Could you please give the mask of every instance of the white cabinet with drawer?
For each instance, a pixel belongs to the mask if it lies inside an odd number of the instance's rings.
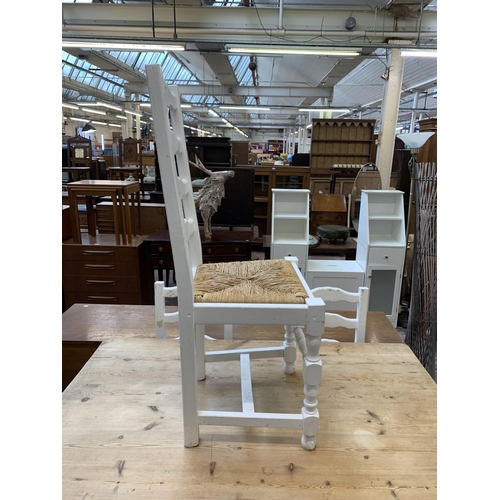
[[[356,261],[365,272],[364,285],[370,288],[369,310],[376,311],[383,311],[394,326],[397,326],[401,286],[406,248],[403,197],[403,192],[395,190],[363,190],[361,196]]]

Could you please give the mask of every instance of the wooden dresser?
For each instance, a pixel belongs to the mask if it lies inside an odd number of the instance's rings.
[[[65,306],[69,307],[75,303],[126,304],[134,304],[139,305],[143,303],[144,283],[142,277],[141,261],[143,261],[143,236],[134,236],[131,245],[116,245],[114,235],[104,234],[91,237],[84,233],[82,237],[82,244],[76,244],[71,240],[63,241],[62,252],[62,275]]]

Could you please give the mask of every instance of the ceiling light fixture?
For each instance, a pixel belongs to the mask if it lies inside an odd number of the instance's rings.
[[[299,108],[300,113],[301,112],[328,112],[343,113],[351,111],[349,110],[351,109],[343,108],[338,108],[318,107],[309,107],[307,108]]]
[[[62,103],[62,107],[73,109],[77,109],[78,111],[79,107],[78,106],[71,104],[66,103]]]
[[[123,128],[122,127],[122,125],[109,123],[108,125],[111,127]]]
[[[105,112],[82,107],[81,110],[84,111],[95,114],[104,115],[108,114]]]
[[[299,55],[335,56],[338,57],[354,57],[360,55],[361,49],[336,49],[328,47],[281,46],[278,45],[274,46],[227,46],[228,53],[253,54]]]
[[[146,41],[122,41],[88,40],[82,39],[76,40],[62,40],[62,48],[77,48],[82,49],[105,50],[137,51],[144,52],[151,51],[155,52],[172,51],[185,51],[185,46],[181,44],[163,43],[155,41],[154,43]]]
[[[408,49],[405,49],[401,50],[401,56],[406,57],[437,57],[437,50],[428,50]]]
[[[117,118],[126,120],[127,118],[126,116],[120,115],[115,115]]]
[[[109,125],[105,122],[103,122],[92,120],[91,122],[92,124],[105,125],[103,126]]]
[[[135,111],[127,109],[124,109],[124,112],[130,114],[137,116],[142,117],[142,113],[140,112]]]
[[[220,105],[219,107],[220,109],[237,110],[242,110],[263,111],[270,111],[271,108],[267,107],[257,106],[233,106],[229,105],[225,106],[226,105]]]
[[[96,131],[95,127],[92,126],[89,121],[82,129],[82,133],[88,133]]]
[[[151,103],[149,102],[140,102],[139,106],[140,105],[142,107],[146,107],[150,108],[151,107]],[[192,108],[192,105],[190,104],[181,104],[181,108]]]

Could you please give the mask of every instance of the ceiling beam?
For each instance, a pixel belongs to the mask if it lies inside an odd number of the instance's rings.
[[[423,11],[421,18],[394,17],[387,9],[358,11],[354,13],[347,9],[320,8],[314,9],[283,8],[282,28],[278,28],[279,8],[214,8],[197,6],[176,6],[154,5],[154,28],[151,8],[138,4],[62,3],[62,37],[81,35],[119,37],[149,37],[174,39],[178,42],[187,41],[205,41],[261,43],[307,43],[314,45],[348,44],[352,46],[373,46],[377,44],[385,44],[388,38],[415,39],[419,36],[420,40],[437,37],[437,13],[433,11]],[[356,20],[355,30],[345,29],[345,20],[353,15]]]

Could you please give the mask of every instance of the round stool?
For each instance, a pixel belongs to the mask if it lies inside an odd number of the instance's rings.
[[[322,226],[317,226],[316,233],[320,240],[325,239],[329,244],[334,243],[338,239],[342,239],[344,243],[350,235],[350,228],[344,226],[334,225],[320,225]]]

